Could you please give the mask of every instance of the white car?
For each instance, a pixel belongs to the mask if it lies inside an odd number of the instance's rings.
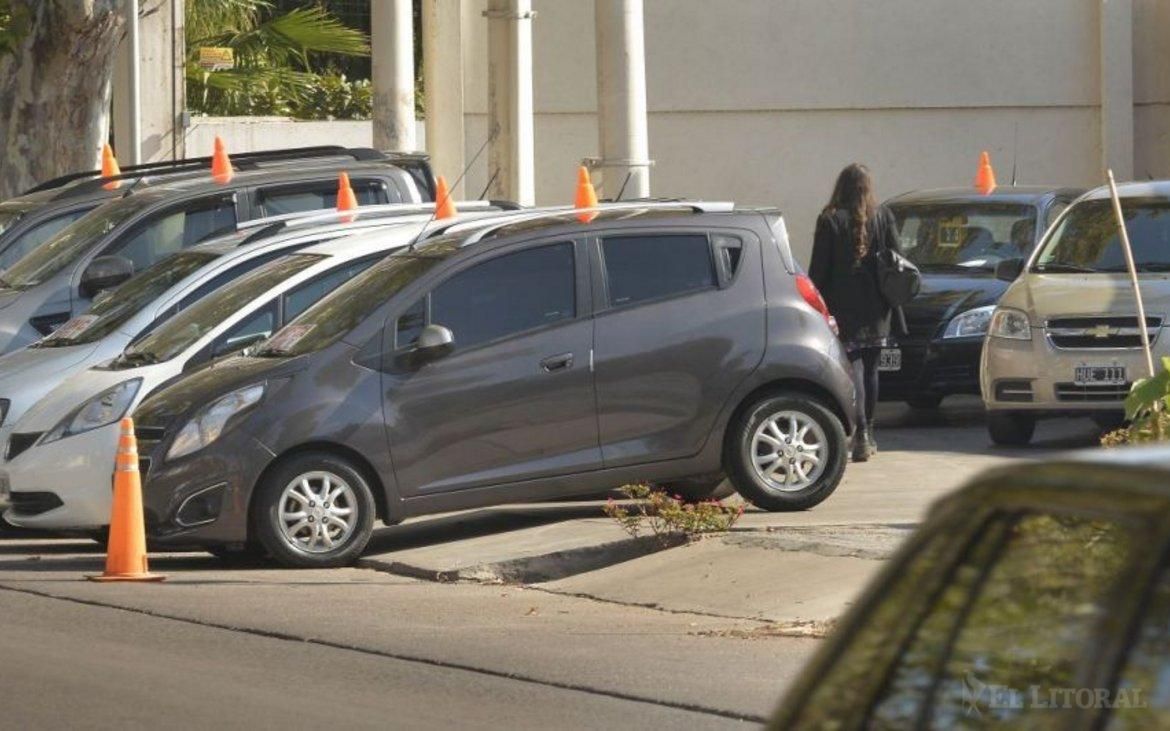
[[[305,248],[281,257],[215,291],[130,345],[119,357],[73,375],[54,388],[11,426],[0,474],[0,491],[9,490],[11,503],[3,518],[15,525],[32,528],[83,530],[99,529],[109,524],[110,484],[120,419],[158,386],[179,375],[267,337],[309,305],[396,248],[412,243],[421,230],[419,225],[401,225]]]

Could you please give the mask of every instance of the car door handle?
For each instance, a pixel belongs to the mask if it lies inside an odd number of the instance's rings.
[[[573,353],[563,353],[546,358],[540,362],[540,366],[543,371],[547,373],[551,373],[571,368],[573,364]]]

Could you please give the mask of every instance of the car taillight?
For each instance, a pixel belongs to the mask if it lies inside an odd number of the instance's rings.
[[[806,303],[821,314],[826,320],[834,334],[838,334],[838,328],[835,318],[831,315],[823,298],[813,281],[806,274],[797,274],[796,279],[797,289]]]

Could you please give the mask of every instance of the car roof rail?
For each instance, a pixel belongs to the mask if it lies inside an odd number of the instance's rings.
[[[392,160],[390,155],[371,148],[350,148],[338,145],[321,145],[252,152],[236,153],[231,155],[232,166],[240,170],[259,169],[269,162],[292,161],[309,158],[348,158],[358,161]],[[147,174],[163,175],[177,173],[201,171],[210,167],[212,157],[196,157],[121,167],[121,175],[103,178],[100,170],[91,170],[72,173],[49,180],[25,191],[24,195],[59,188],[78,181],[93,180],[103,185],[110,182],[140,178]],[[417,159],[412,155],[406,159]]]
[[[514,215],[502,216],[498,219],[493,218],[488,225],[481,225],[472,232],[463,243],[464,246],[476,243],[493,234],[502,228],[513,224],[562,217],[568,214],[590,212],[602,213],[615,211],[670,210],[686,209],[696,213],[727,213],[735,210],[734,202],[719,202],[676,200],[660,201],[623,201],[619,203],[599,203],[596,207],[586,208],[579,208],[568,206],[522,211]],[[470,227],[476,222],[467,222]]]

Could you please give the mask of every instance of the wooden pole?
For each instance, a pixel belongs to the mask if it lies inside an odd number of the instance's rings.
[[[1123,250],[1131,280],[1132,287],[1135,295],[1140,334],[1148,370],[1148,375],[1151,379],[1156,375],[1151,345],[1148,331],[1144,305],[1139,283],[1136,267],[1117,188],[1112,169],[1108,169],[1107,173],[1114,212],[1116,217]]]

